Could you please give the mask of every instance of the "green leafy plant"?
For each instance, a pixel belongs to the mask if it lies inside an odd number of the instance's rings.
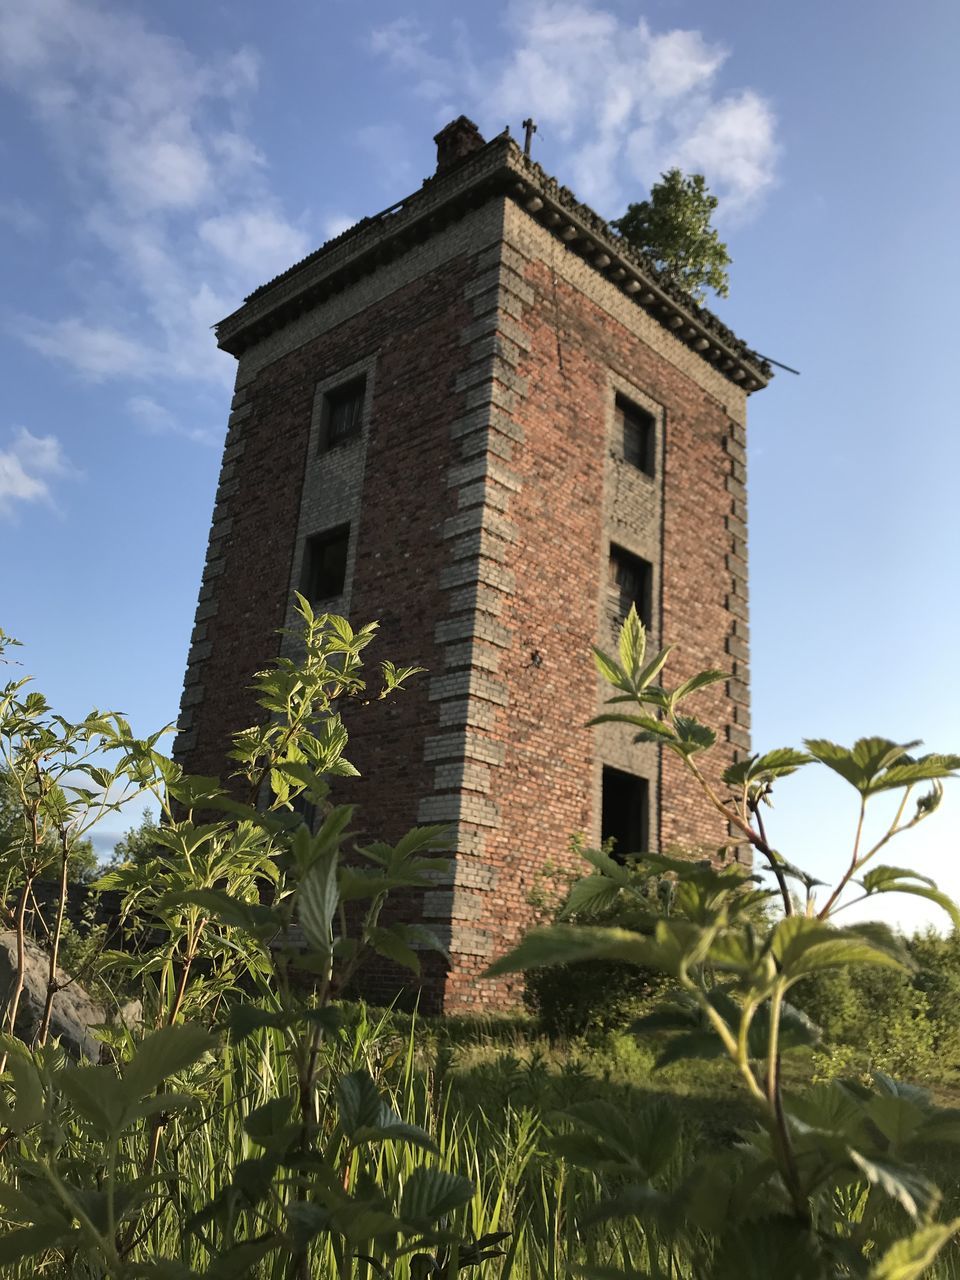
[[[437,1165],[438,1148],[425,1129],[399,1116],[363,1063],[340,1069],[342,1012],[336,1000],[367,955],[376,953],[419,973],[421,950],[440,946],[424,926],[382,922],[383,906],[392,890],[425,888],[444,863],[427,852],[442,836],[441,828],[416,828],[394,845],[378,842],[343,852],[353,808],[330,803],[328,778],[353,774],[339,704],[367,693],[359,656],[375,635],[374,624],[355,632],[343,618],[318,614],[300,597],[299,658],[281,658],[254,681],[264,721],[238,734],[231,754],[236,767],[229,790],[213,778],[190,777],[158,750],[158,737],[136,741],[120,716],[92,716],[80,726],[44,722],[46,703],[17,680],[4,690],[0,723],[10,768],[21,780],[21,803],[37,825],[52,812],[67,843],[113,800],[118,780],[154,796],[163,816],[141,858],[110,869],[100,883],[123,893],[124,911],[148,922],[139,953],[107,955],[105,963],[132,968],[144,991],[145,1030],[103,1031],[105,1061],[73,1063],[50,1046],[33,1052],[8,1035],[2,1041],[10,1072],[0,1103],[5,1190],[0,1191],[0,1211],[11,1228],[0,1236],[0,1267],[22,1263],[73,1276],[235,1277],[272,1267],[275,1275],[310,1277],[318,1257],[326,1257],[339,1277],[389,1272],[398,1259],[416,1255],[419,1274],[448,1274],[486,1261],[500,1241],[454,1230],[453,1217],[475,1194],[472,1181]],[[219,1126],[239,1130],[248,1154],[184,1197],[182,1162],[195,1140],[205,1138],[219,1105]],[[233,1094],[229,1062],[253,1044],[274,1080],[252,1097]],[[386,664],[380,696],[392,695],[417,671]],[[422,1154],[402,1167],[386,1153],[396,1145]],[[113,770],[92,762],[105,749],[119,753]],[[309,825],[300,814],[305,800],[319,816]]]
[[[647,659],[645,630],[632,610],[621,631],[617,658],[596,650],[596,666],[613,690],[609,703],[630,706],[598,717],[631,725],[639,741],[655,741],[681,761],[704,795],[768,869],[777,888],[737,864],[694,863],[657,854],[638,855],[636,863],[652,877],[674,882],[669,897],[642,892],[636,875],[599,853],[589,855],[592,871],[572,893],[580,905],[623,894],[634,899],[637,920],[633,929],[559,924],[534,931],[489,970],[492,974],[588,960],[610,960],[659,969],[675,981],[680,995],[640,1025],[666,1033],[660,1064],[681,1058],[728,1057],[755,1108],[758,1124],[738,1151],[708,1151],[671,1195],[652,1185],[642,1158],[626,1158],[620,1117],[593,1118],[594,1141],[575,1137],[569,1157],[606,1176],[609,1195],[591,1212],[614,1219],[628,1213],[683,1242],[696,1277],[869,1277],[878,1280],[919,1276],[960,1227],[960,1220],[937,1221],[940,1193],[915,1162],[928,1144],[960,1141],[958,1113],[936,1107],[923,1092],[878,1073],[871,1084],[838,1080],[797,1093],[783,1088],[782,1055],[817,1043],[818,1030],[789,1000],[802,980],[854,965],[908,970],[911,960],[902,940],[881,924],[839,925],[835,919],[850,903],[897,891],[922,895],[958,919],[957,909],[932,881],[901,868],[878,864],[878,856],[895,837],[926,819],[941,802],[943,780],[956,775],[960,756],[911,754],[916,746],[871,737],[846,748],[822,739],[748,758],[725,770],[723,792],[710,783],[698,762],[717,740],[715,732],[686,709],[695,692],[725,677],[708,670],[672,689],[660,681],[670,650]],[[816,761],[833,770],[857,791],[859,816],[853,848],[836,884],[827,887],[792,864],[770,844],[760,813],[775,782]],[[888,791],[899,796],[894,817],[873,843],[865,838],[867,804]],[[782,914],[768,923],[757,917],[757,906],[778,901]],[[566,1118],[577,1132],[584,1117],[572,1110]]]
[[[621,236],[652,261],[670,281],[702,304],[707,287],[725,298],[728,292],[728,267],[731,261],[727,248],[710,222],[719,200],[708,192],[703,174],[685,175],[676,167],[661,175],[661,180],[652,186],[649,199],[629,205],[626,213],[612,224]]]

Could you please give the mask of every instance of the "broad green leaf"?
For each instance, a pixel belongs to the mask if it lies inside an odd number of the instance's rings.
[[[716,743],[717,736],[715,731],[692,717],[677,715],[674,720],[674,725],[678,741],[677,751],[686,758],[701,751],[709,749]]]
[[[9,1068],[12,1074],[14,1083],[16,1103],[10,1126],[14,1132],[21,1135],[41,1121],[45,1112],[43,1088],[40,1076],[32,1059],[24,1052],[14,1052],[9,1055]]]
[[[244,1003],[229,1008],[224,1025],[228,1030],[231,1040],[238,1043],[256,1031],[264,1028],[284,1029],[293,1021],[291,1013],[285,1011],[264,1009],[248,1003]]]
[[[622,667],[633,684],[643,667],[646,648],[646,632],[637,612],[635,604],[631,604],[628,614],[621,627],[618,640],[618,650]]]
[[[899,1166],[890,1162],[871,1159],[851,1147],[848,1153],[853,1164],[860,1170],[870,1183],[876,1186],[892,1199],[898,1202],[913,1219],[927,1219],[935,1212],[941,1197],[938,1188],[930,1181],[914,1169]]]
[[[861,931],[853,928],[842,930],[809,917],[791,916],[778,922],[771,936],[771,952],[779,962],[781,972],[792,982],[807,974],[850,964],[869,964],[900,969],[904,967],[902,960],[890,951],[875,944]]]
[[[723,773],[723,780],[729,785],[744,785],[752,781],[769,781],[788,776],[804,765],[812,762],[813,758],[809,753],[792,748],[779,748],[760,755],[754,755],[731,766]]]
[[[233,1246],[213,1260],[208,1266],[204,1274],[206,1280],[239,1280],[250,1273],[251,1269],[264,1258],[283,1244],[283,1239],[278,1235],[257,1240],[247,1241]]]
[[[339,848],[340,843],[355,811],[355,805],[342,805],[333,808],[312,840],[311,861]]]
[[[672,1036],[656,1058],[655,1067],[659,1070],[675,1062],[688,1059],[714,1059],[726,1056],[726,1051],[716,1032],[709,1030],[703,1030],[680,1033]]]
[[[668,1204],[667,1197],[647,1183],[634,1183],[623,1187],[614,1196],[602,1198],[579,1216],[579,1220],[585,1224],[591,1224],[625,1218],[641,1218],[655,1216]],[[580,1274],[593,1274],[586,1270]],[[622,1276],[623,1272],[610,1272]]]
[[[434,1225],[440,1218],[470,1201],[474,1193],[474,1184],[468,1179],[444,1170],[420,1166],[406,1179],[401,1197],[399,1215],[406,1225],[423,1230]]]
[[[622,1106],[602,1099],[598,1099],[569,1106],[560,1117],[571,1125],[571,1133],[557,1136],[576,1139],[593,1138],[603,1145],[605,1152],[604,1159],[610,1169],[616,1163],[621,1172],[628,1171],[634,1176],[638,1173],[647,1178],[655,1176],[675,1160],[682,1123],[675,1107],[662,1100],[650,1102],[625,1112]]]
[[[295,1249],[301,1250],[320,1233],[331,1231],[332,1219],[329,1210],[323,1206],[311,1202],[301,1201],[287,1202],[285,1209]]]
[[[375,1083],[369,1073],[363,1070],[358,1070],[342,1076],[338,1082],[336,1092],[338,1101],[341,1127],[349,1138],[361,1127],[375,1126],[379,1123],[383,1101]]]
[[[420,974],[420,961],[416,952],[410,947],[402,934],[403,926],[377,927],[369,932],[369,941],[377,953],[416,974]]]
[[[634,741],[661,739],[673,742],[677,740],[677,735],[667,722],[658,720],[652,716],[617,713],[604,713],[590,720],[587,725],[593,726],[604,723],[622,723],[630,725],[640,730]]]
[[[202,889],[182,892],[173,892],[162,897],[159,904],[161,908],[183,905],[195,905],[200,907],[214,920],[226,926],[239,928],[254,933],[262,919],[254,904],[247,903],[220,890],[212,889]]]
[[[908,1098],[886,1094],[871,1099],[864,1108],[866,1115],[883,1135],[894,1149],[904,1146],[918,1133],[926,1118],[925,1111]]]
[[[879,791],[914,785],[923,781],[934,781],[955,777],[960,767],[960,756],[931,753],[914,760],[910,760],[890,766],[877,781],[872,789]]]
[[[595,868],[605,877],[623,888],[628,888],[636,883],[635,878],[625,865],[615,860],[607,853],[601,850],[587,848],[580,851],[582,858]]]
[[[860,882],[869,895],[875,895],[881,893],[901,893],[922,897],[939,905],[950,917],[956,929],[960,927],[960,907],[945,893],[938,889],[935,881],[910,870],[885,865],[872,868],[863,877]]]
[[[111,1067],[89,1066],[69,1066],[56,1073],[55,1080],[58,1087],[81,1117],[89,1122],[98,1134],[105,1137],[118,1132],[122,1125],[125,1106],[125,1095],[115,1071]]]
[[[670,695],[671,700],[674,706],[691,694],[704,687],[730,679],[730,674],[713,668],[700,672],[678,686]]]
[[[223,795],[223,788],[219,778],[210,776],[184,775],[169,787],[170,796],[186,809],[207,808],[213,802],[219,802]]]
[[[339,1205],[332,1212],[335,1228],[349,1240],[357,1242],[365,1241],[373,1237],[396,1234],[403,1226],[399,1219],[392,1214],[384,1204],[375,1202],[352,1202]]]
[[[135,1105],[128,1107],[125,1116],[125,1124],[156,1114],[170,1114],[200,1108],[200,1099],[196,1096],[179,1092],[163,1092],[148,1096]]]
[[[630,690],[631,686],[626,674],[615,660],[596,647],[592,651],[595,665],[601,676],[610,684],[619,689]]]
[[[952,776],[960,766],[960,757],[952,756],[930,755],[915,761],[908,753],[920,743],[897,744],[885,738],[874,737],[859,739],[852,748],[846,748],[824,739],[807,739],[805,744],[813,756],[846,779],[864,796],[892,788],[911,785],[923,780],[935,780]]]
[[[800,1093],[788,1095],[785,1100],[785,1109],[790,1116],[800,1121],[804,1127],[832,1134],[838,1134],[848,1141],[863,1141],[867,1131],[863,1107],[844,1085],[837,1081],[808,1086]]]
[[[332,944],[332,927],[339,901],[337,878],[337,853],[334,849],[312,863],[302,880],[297,896],[298,916],[306,936],[312,947],[328,952]]]
[[[932,1224],[898,1241],[888,1249],[870,1270],[868,1280],[918,1280],[935,1261],[940,1252],[960,1230],[960,1217],[947,1222]]]
[[[416,945],[422,949],[437,952],[450,962],[450,952],[433,929],[419,924],[403,925],[405,939],[412,945]]]
[[[51,1248],[61,1248],[70,1244],[79,1238],[80,1232],[71,1228],[60,1233],[52,1232],[49,1224],[19,1228],[0,1235],[0,1265],[8,1266],[35,1255],[48,1252]]]
[[[285,1136],[293,1105],[292,1099],[287,1097],[277,1097],[271,1099],[252,1110],[244,1117],[243,1124],[244,1131],[259,1145],[268,1148],[279,1138]]]
[[[828,1266],[819,1242],[813,1231],[795,1218],[771,1215],[755,1218],[724,1233],[710,1275],[710,1280],[824,1280],[831,1280],[836,1271]]]
[[[620,886],[606,876],[597,874],[585,877],[574,884],[560,913],[559,919],[566,919],[579,913],[601,910],[612,905],[616,900],[620,892]]]
[[[420,1126],[403,1121],[384,1100],[381,1105],[380,1118],[378,1124],[361,1126],[352,1134],[352,1145],[357,1146],[365,1143],[387,1141],[400,1141],[439,1154],[439,1149],[433,1139]]]
[[[821,1040],[821,1030],[805,1012],[785,1001],[781,1006],[780,1019],[779,1047],[782,1052],[816,1046]],[[768,1001],[758,1010],[751,1024],[748,1040],[750,1057],[754,1059],[765,1058],[769,1048],[769,1023],[770,1007]]]
[[[147,1036],[139,1045],[132,1061],[124,1067],[122,1081],[122,1092],[127,1103],[138,1101],[157,1088],[165,1079],[182,1071],[216,1048],[217,1040],[207,1031],[194,1023],[161,1028]]]
[[[652,683],[662,670],[674,646],[668,646],[659,652],[643,669],[636,678],[636,688],[644,694],[643,701],[648,701],[651,694],[655,693],[659,695],[659,687],[655,686],[651,689]],[[655,700],[658,705],[662,705],[661,699],[658,695]]]
[[[655,965],[651,940],[639,934],[622,929],[565,925],[556,925],[533,930],[525,936],[517,948],[493,963],[486,972],[488,976],[554,965],[597,959],[619,959],[641,964]]]

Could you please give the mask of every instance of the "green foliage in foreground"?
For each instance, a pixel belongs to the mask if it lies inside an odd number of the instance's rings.
[[[29,812],[53,824],[66,850],[118,794],[152,793],[164,817],[137,857],[110,870],[102,883],[123,892],[126,912],[151,922],[139,953],[103,956],[106,971],[122,969],[144,998],[144,1027],[105,1029],[102,1063],[69,1062],[42,1023],[30,1047],[4,1035],[0,1084],[0,1274],[15,1276],[150,1278],[452,1277],[460,1274],[554,1280],[572,1273],[600,1278],[913,1280],[937,1264],[960,1224],[933,1180],[960,1140],[960,1113],[885,1075],[804,1086],[788,1055],[810,1055],[820,1033],[794,1004],[802,985],[861,968],[908,973],[912,956],[886,928],[836,924],[850,893],[917,892],[957,914],[933,883],[877,861],[889,840],[932,813],[960,757],[912,756],[913,748],[871,738],[846,749],[818,739],[729,768],[720,789],[700,767],[715,734],[688,712],[688,700],[722,675],[708,671],[673,689],[660,682],[668,651],[647,659],[643,629],[631,613],[616,657],[596,654],[619,718],[679,757],[713,803],[772,870],[775,891],[741,868],[644,854],[630,870],[596,850],[570,898],[579,915],[616,906],[624,925],[562,923],[534,932],[491,973],[596,960],[665,974],[677,993],[617,1048],[624,1070],[598,1085],[589,1066],[570,1064],[547,1090],[535,1061],[518,1059],[505,1096],[481,1070],[465,1088],[442,1044],[426,1063],[415,1032],[398,1044],[341,999],[359,965],[376,953],[419,973],[423,953],[439,944],[422,926],[384,922],[390,892],[426,887],[441,864],[430,852],[443,832],[418,828],[393,846],[378,841],[344,855],[352,810],[329,803],[326,778],[352,774],[339,705],[366,692],[360,657],[375,630],[311,611],[301,599],[303,658],[281,661],[255,679],[266,722],[237,735],[230,792],[215,779],[188,777],[149,740],[135,740],[121,717],[94,713],[78,726],[63,722],[20,680],[0,692],[0,745]],[[857,844],[835,886],[821,886],[775,851],[757,815],[774,781],[817,759],[855,787],[862,814]],[[649,1077],[651,1052],[666,1077],[688,1059],[740,1091],[726,1123],[693,1123],[669,1097],[644,1096],[632,1082]],[[868,800],[889,789],[900,797],[894,822],[871,844],[862,836]],[[32,820],[19,827],[19,865],[36,865]],[[382,697],[415,674],[384,664]],[[319,811],[313,827],[297,816],[302,800]]]

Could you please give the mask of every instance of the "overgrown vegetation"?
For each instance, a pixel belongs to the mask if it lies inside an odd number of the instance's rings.
[[[723,297],[727,296],[729,283],[728,268],[731,262],[727,247],[710,223],[719,200],[710,193],[701,174],[684,175],[677,167],[661,174],[661,180],[652,186],[649,199],[629,205],[625,214],[611,224],[620,235],[653,262],[670,281],[700,303],[704,301],[706,288]]]
[[[848,749],[820,740],[754,757],[728,770],[719,791],[699,767],[715,734],[687,711],[698,690],[723,676],[708,671],[674,689],[662,682],[668,651],[647,659],[643,628],[631,612],[616,657],[596,654],[621,719],[676,754],[773,875],[774,890],[741,867],[645,854],[622,866],[602,851],[584,850],[592,871],[572,887],[561,922],[533,933],[492,972],[601,963],[663,993],[632,1031],[603,1028],[563,1053],[515,1024],[415,1023],[343,1000],[348,982],[370,954],[417,970],[436,939],[419,925],[384,924],[388,894],[430,884],[442,829],[416,829],[394,846],[374,842],[345,856],[352,809],[329,803],[328,778],[351,773],[340,701],[366,693],[360,657],[375,632],[311,610],[301,599],[303,659],[281,659],[255,683],[268,720],[236,737],[229,791],[215,779],[186,777],[159,749],[160,736],[138,741],[120,717],[95,713],[76,726],[62,721],[19,679],[0,693],[0,746],[23,816],[3,845],[16,907],[42,860],[40,841],[52,833],[63,867],[98,815],[140,791],[153,795],[163,817],[102,880],[144,924],[139,951],[102,955],[104,977],[121,970],[143,997],[143,1025],[104,1028],[102,1062],[70,1062],[42,1023],[28,1046],[6,1033],[0,1095],[0,1267],[5,1275],[175,1280],[197,1277],[452,1277],[459,1274],[553,1280],[573,1273],[600,1278],[909,1280],[927,1273],[959,1274],[951,1241],[960,1223],[960,1188],[951,1166],[960,1114],[887,1074],[833,1071],[807,1007],[839,1029],[852,1025],[842,986],[861,974],[890,973],[890,988],[873,987],[875,1008],[913,1009],[904,993],[946,1012],[954,992],[932,936],[907,945],[881,925],[838,926],[846,893],[917,892],[958,915],[934,884],[878,860],[890,840],[934,811],[960,757],[911,755],[915,747],[869,738]],[[770,845],[758,811],[774,782],[816,761],[838,772],[857,790],[862,815],[873,795],[892,790],[901,800],[894,821],[872,846],[860,836],[834,887],[820,886]],[[382,664],[380,696],[390,696],[417,673]],[[298,817],[304,801],[319,811],[313,829]],[[54,962],[47,996],[59,994]]]

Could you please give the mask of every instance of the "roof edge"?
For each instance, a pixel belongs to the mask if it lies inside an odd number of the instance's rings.
[[[715,316],[674,285],[652,263],[615,233],[607,223],[542,169],[505,132],[447,170],[424,181],[423,188],[378,214],[364,219],[251,293],[240,308],[215,326],[218,345],[238,357],[249,345],[418,243],[495,195],[509,197],[593,268],[717,370],[748,393],[763,388],[773,375],[772,367]]]

